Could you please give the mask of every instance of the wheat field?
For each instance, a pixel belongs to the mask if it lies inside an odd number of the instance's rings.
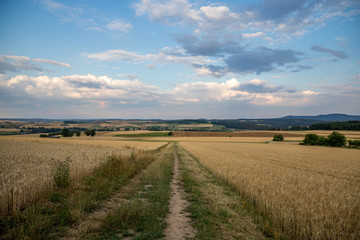
[[[276,226],[283,230],[293,239],[360,239],[360,151],[356,150],[322,147],[314,147],[286,144],[221,143],[201,142],[180,142],[180,145],[193,154],[204,165],[217,175],[224,179],[237,189],[244,197],[257,206],[258,210],[266,212]]]
[[[73,179],[77,179],[85,174],[89,174],[96,166],[105,161],[107,156],[114,154],[129,154],[134,148],[148,150],[157,148],[167,143],[151,142],[130,142],[105,140],[101,138],[87,138],[90,140],[73,138],[65,139],[46,139],[34,136],[28,136],[0,137],[0,214],[9,213],[18,211],[28,203],[38,198],[48,191],[53,188],[52,178],[52,174],[57,161],[70,161],[70,174]]]

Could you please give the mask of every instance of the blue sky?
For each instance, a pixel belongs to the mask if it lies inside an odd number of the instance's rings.
[[[360,114],[360,1],[316,0],[208,1],[172,0],[97,1],[1,0],[0,5],[0,117],[83,118],[161,118],[165,119],[188,118],[267,118],[288,115],[314,115],[332,113]]]

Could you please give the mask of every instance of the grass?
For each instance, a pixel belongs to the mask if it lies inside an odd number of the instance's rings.
[[[173,168],[173,147],[168,147],[166,151],[158,157],[141,176],[138,182],[127,190],[127,192],[121,205],[117,208],[104,219],[102,228],[98,231],[90,234],[85,238],[92,239],[120,239],[123,237],[131,237],[138,240],[142,239],[146,240],[155,239],[159,239],[163,237],[166,224],[164,220],[168,210],[168,203],[170,196],[170,182],[172,178]]]
[[[64,181],[60,179],[60,186],[36,203],[28,206],[25,210],[20,213],[9,216],[2,216],[0,219],[1,239],[52,239],[61,236],[67,228],[83,219],[88,214],[97,209],[102,201],[108,198],[112,195],[131,178],[151,163],[154,159],[154,155],[163,149],[163,146],[157,150],[149,151],[139,151],[127,156],[113,155],[108,157],[107,161],[94,170],[93,174],[86,176],[79,182],[72,182],[69,187]],[[62,168],[60,175],[67,171]]]
[[[180,159],[180,168],[182,173],[183,185],[188,197],[187,198],[190,204],[187,210],[191,213],[192,223],[197,229],[196,239],[206,240],[211,239],[253,239],[280,238],[284,236],[270,228],[268,219],[255,212],[251,205],[247,204],[241,196],[229,185],[221,179],[213,175],[211,172],[198,162],[196,158],[182,148],[177,146],[177,153]],[[249,213],[256,218],[256,223],[249,217]]]
[[[163,137],[168,136],[169,132],[150,132],[148,133],[131,134],[118,134],[114,136],[117,137],[127,137],[131,138],[136,137]]]
[[[7,132],[6,131],[2,132],[0,130],[0,135],[18,135],[21,133],[19,132],[9,132],[11,131]]]

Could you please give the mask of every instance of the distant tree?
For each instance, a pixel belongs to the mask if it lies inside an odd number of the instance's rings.
[[[311,134],[306,134],[304,139],[303,142],[304,145],[316,145],[316,141],[317,141],[319,137],[317,134],[313,134],[309,133]]]
[[[168,132],[168,136],[172,136],[173,134],[173,132]]]
[[[337,147],[345,146],[346,144],[346,139],[345,135],[342,134],[338,132],[335,131],[329,135],[328,138],[328,145],[332,146]]]
[[[90,136],[95,136],[96,134],[95,130],[93,128],[90,132]]]
[[[74,133],[68,129],[66,128],[65,128],[61,131],[61,135],[64,137],[72,137]]]
[[[86,136],[95,136],[96,134],[95,130],[93,129],[91,130],[85,130],[84,132]]]
[[[315,145],[327,146],[329,143],[328,138],[327,138],[323,136],[319,136],[315,143]]]
[[[78,132],[77,130],[76,135],[78,138],[81,134],[81,132],[79,131]]]
[[[273,140],[274,141],[283,141],[284,139],[283,135],[279,134],[278,135],[274,135]]]

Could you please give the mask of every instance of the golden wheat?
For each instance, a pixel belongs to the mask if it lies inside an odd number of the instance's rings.
[[[67,139],[45,139],[30,137],[0,137],[0,214],[11,213],[20,209],[27,203],[32,201],[53,188],[52,179],[52,175],[56,162],[70,159],[70,174],[73,179],[79,178],[85,174],[89,174],[92,170],[102,162],[106,160],[106,157],[115,154],[129,154],[135,146],[144,149],[154,149],[167,143],[145,142],[128,142],[104,140],[100,140],[96,141],[95,138],[89,138],[93,141],[79,140],[75,138]]]
[[[313,147],[285,144],[208,143],[193,142],[189,143],[183,142],[179,144],[196,156],[202,164],[237,188],[246,198],[254,203],[261,211],[265,211],[271,218],[275,225],[285,230],[292,239],[360,239],[360,151],[356,150],[321,147]]]

